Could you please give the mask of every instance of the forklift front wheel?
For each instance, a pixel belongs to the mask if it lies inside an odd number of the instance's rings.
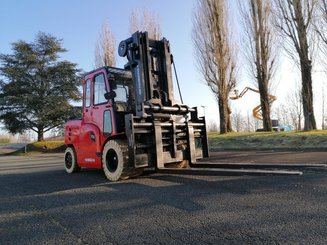
[[[126,168],[128,163],[128,159],[127,144],[121,140],[109,140],[105,145],[103,152],[102,158],[103,170],[108,180],[113,181],[117,181],[120,179],[124,179],[129,177],[127,174]]]
[[[76,172],[80,169],[77,163],[76,155],[74,149],[71,147],[67,147],[66,152],[65,150],[64,165],[66,172],[71,174],[72,173]]]

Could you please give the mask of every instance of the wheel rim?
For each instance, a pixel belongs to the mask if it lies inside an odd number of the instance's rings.
[[[118,164],[118,157],[115,151],[111,149],[111,150],[108,151],[106,158],[106,164],[107,168],[109,171],[109,172],[113,173],[117,170]]]
[[[66,153],[65,158],[65,165],[67,169],[70,169],[72,167],[73,161],[71,153]]]

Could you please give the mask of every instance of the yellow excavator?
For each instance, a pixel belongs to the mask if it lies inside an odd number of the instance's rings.
[[[259,93],[259,90],[248,87],[245,87],[241,93],[240,94],[236,88],[234,91],[235,96],[231,96],[230,99],[235,100],[240,98],[249,90],[254,92]],[[254,118],[261,120],[263,120],[262,114],[261,105],[257,105],[252,111],[252,114]],[[270,106],[277,98],[277,97],[273,95],[268,94],[269,102]]]

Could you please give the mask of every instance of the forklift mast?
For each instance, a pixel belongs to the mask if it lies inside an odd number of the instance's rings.
[[[198,158],[208,157],[208,147],[205,121],[204,117],[199,118],[197,108],[193,108],[174,102],[173,85],[171,66],[173,61],[168,40],[164,38],[161,40],[149,40],[147,32],[136,32],[129,38],[120,42],[118,52],[121,57],[127,57],[128,63],[124,66],[125,70],[130,70],[132,75],[133,87],[130,96],[134,96],[134,106],[133,113],[125,114],[125,132],[128,140],[129,158],[134,168],[153,166],[157,168],[164,168],[165,164],[169,163],[186,161],[190,164],[195,163]]]
[[[152,40],[148,38],[148,32],[136,32],[130,38],[120,42],[118,49],[118,52],[121,57],[127,56],[128,62],[124,68],[128,70],[131,70],[133,79],[135,94],[135,116],[143,117],[147,116],[146,110],[151,108],[154,105],[161,107],[167,106],[170,107],[174,105],[173,85],[171,69],[172,57],[170,52],[169,41],[164,38],[161,40]]]

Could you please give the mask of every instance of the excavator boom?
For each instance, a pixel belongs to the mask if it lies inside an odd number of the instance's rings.
[[[251,88],[252,87],[245,87],[239,95],[238,90],[234,90],[234,92],[235,96],[231,96],[230,99],[235,100],[240,98],[244,96],[249,90],[258,93],[260,93],[259,90]],[[262,113],[262,111],[261,104],[257,106],[252,110],[252,114],[254,118],[261,120],[263,120]],[[277,98],[277,97],[273,95],[268,94],[269,102],[270,106]]]

